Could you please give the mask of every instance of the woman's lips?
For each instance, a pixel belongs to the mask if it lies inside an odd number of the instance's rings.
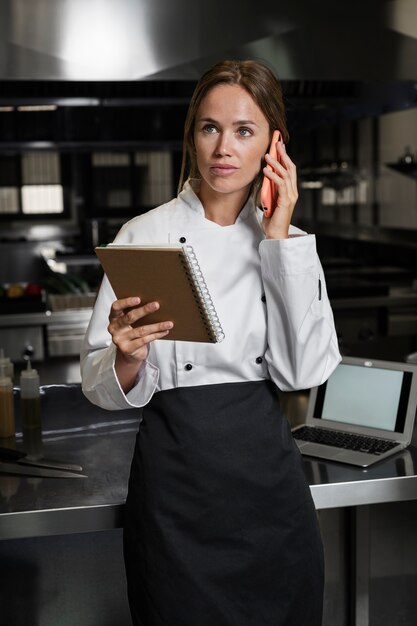
[[[215,175],[220,176],[227,176],[232,174],[237,171],[238,168],[230,165],[217,165],[210,167],[210,169]]]

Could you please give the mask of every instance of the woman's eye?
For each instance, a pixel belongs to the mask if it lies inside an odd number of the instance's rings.
[[[203,127],[203,131],[207,133],[211,134],[217,131],[215,126],[211,124],[208,124]]]
[[[244,128],[239,128],[238,131],[239,135],[243,137],[249,136],[252,134],[250,129],[248,128],[242,127]]]

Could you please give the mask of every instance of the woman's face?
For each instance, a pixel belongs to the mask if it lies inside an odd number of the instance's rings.
[[[262,160],[269,145],[269,124],[263,113],[246,90],[237,85],[219,85],[209,91],[202,101],[196,115],[194,134],[194,140],[198,168],[202,178],[201,187],[208,186],[212,191],[223,194],[248,194],[251,185],[261,168]]]

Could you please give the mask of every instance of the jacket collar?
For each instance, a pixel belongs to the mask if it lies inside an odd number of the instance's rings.
[[[199,182],[198,179],[188,179],[185,183],[178,197],[190,207],[194,211],[204,218],[205,218],[204,208],[195,191],[198,187]],[[237,218],[236,223],[246,220],[249,216],[255,212],[255,209],[253,199],[250,197],[241,210]]]

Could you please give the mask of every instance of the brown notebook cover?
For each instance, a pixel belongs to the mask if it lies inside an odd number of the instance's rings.
[[[175,325],[165,339],[173,340],[216,343],[224,338],[223,332],[193,250],[190,246],[172,245],[137,246],[133,245],[111,245],[103,247],[97,247],[95,251],[103,268],[118,299],[133,296],[139,296],[143,304],[153,301],[159,301],[160,309],[140,320],[137,325],[149,324],[162,321],[172,321]]]

